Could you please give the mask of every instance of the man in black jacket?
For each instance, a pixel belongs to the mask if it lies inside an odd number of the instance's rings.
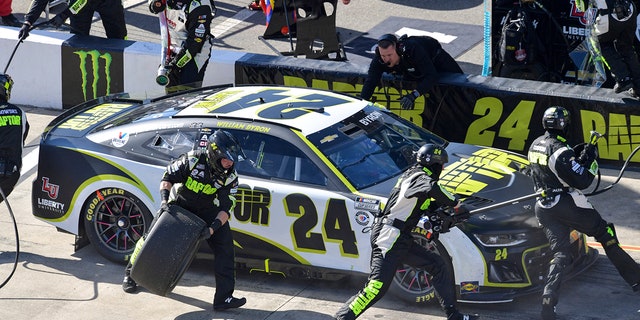
[[[384,72],[400,75],[405,80],[417,82],[416,89],[401,98],[401,108],[413,110],[415,99],[431,90],[437,82],[440,73],[464,73],[459,65],[442,47],[436,39],[426,36],[413,36],[409,37],[403,36],[399,39],[394,34],[385,34],[378,39],[375,56],[370,64],[367,78],[364,83],[361,93],[361,97],[366,100],[370,99]]]
[[[549,241],[553,257],[550,262],[542,298],[542,310],[541,315],[543,320],[556,320],[555,307],[558,303],[560,286],[564,268],[571,263],[570,243],[571,239],[570,234],[573,229],[595,238],[603,247],[607,256],[627,283],[636,291],[640,290],[640,266],[620,247],[613,224],[605,221],[580,190],[590,187],[598,168],[596,146],[591,144],[583,145],[575,150],[568,145],[565,136],[571,121],[569,112],[561,107],[551,107],[545,111],[542,122],[546,132],[532,143],[528,152],[528,159],[530,163],[530,174],[537,190],[544,191],[546,195],[538,199],[535,205],[535,213]]]
[[[29,131],[29,125],[25,113],[17,106],[8,102],[13,84],[12,78],[6,74],[0,74],[0,187],[5,197],[9,196],[20,177],[20,172],[22,164],[22,154],[24,143]],[[0,201],[5,200],[0,194]]]

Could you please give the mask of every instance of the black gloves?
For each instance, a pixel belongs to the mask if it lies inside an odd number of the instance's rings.
[[[202,230],[200,236],[200,240],[205,240],[209,239],[212,235],[210,230],[210,226],[205,226]]]
[[[49,23],[57,28],[58,28],[64,24],[71,14],[71,12],[67,7],[67,9],[63,11],[49,20]]]
[[[416,91],[414,90],[413,92],[409,94],[402,97],[400,101],[401,107],[404,110],[409,110],[414,108],[415,101],[416,99],[420,94]]]
[[[157,14],[165,10],[166,8],[166,2],[165,2],[161,0],[153,0],[149,2],[149,9],[151,13]]]
[[[157,213],[157,216],[160,216],[162,213],[167,212],[169,211],[169,207],[168,203],[163,201]]]
[[[18,37],[20,40],[24,40],[25,39],[29,36],[29,32],[31,28],[31,24],[28,22],[24,22],[20,30],[19,31]]]
[[[576,160],[576,162],[583,166],[587,166],[591,165],[592,162],[598,158],[598,150],[595,145],[589,144],[585,144],[584,147],[580,153],[580,154]]]

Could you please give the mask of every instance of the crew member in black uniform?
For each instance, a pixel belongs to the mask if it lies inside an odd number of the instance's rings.
[[[616,236],[614,226],[603,219],[580,190],[590,186],[598,169],[596,145],[590,144],[582,144],[577,148],[571,148],[564,137],[571,122],[569,112],[561,107],[551,107],[546,110],[541,123],[546,132],[532,143],[528,152],[528,159],[530,163],[530,173],[536,189],[545,192],[545,196],[538,199],[535,205],[535,213],[547,236],[553,256],[550,263],[542,298],[542,320],[556,319],[555,308],[559,299],[559,293],[563,269],[571,263],[570,244],[570,231],[574,229],[594,238],[602,245],[607,256],[627,283],[636,291],[640,290],[640,266],[621,248]]]
[[[593,1],[589,4],[596,4],[597,13],[592,32],[597,36],[601,52],[608,66],[615,81],[614,92],[619,93],[624,92],[636,97],[640,94],[640,64],[634,46],[634,41],[636,30],[638,10],[634,0],[605,0],[603,1]],[[585,0],[577,0],[576,4],[583,12],[587,12],[585,6]]]
[[[149,0],[149,8],[152,13],[158,14],[166,9],[172,56],[172,60],[166,67],[169,81],[166,89],[167,93],[201,87],[211,54],[214,38],[210,30],[210,25],[216,10],[213,0],[186,0],[182,1],[170,0]]]
[[[22,156],[24,144],[29,131],[29,125],[26,115],[22,109],[15,105],[8,102],[10,98],[11,91],[13,84],[12,78],[7,74],[0,74],[0,187],[5,197],[9,196],[19,179],[22,165]],[[5,200],[0,194],[0,202]]]
[[[385,34],[378,39],[375,56],[370,63],[368,74],[361,91],[361,97],[366,100],[370,100],[376,87],[380,82],[383,72],[400,75],[405,80],[417,82],[416,89],[401,98],[400,104],[403,109],[413,109],[415,101],[418,97],[430,91],[437,82],[440,73],[464,73],[459,65],[442,47],[436,39],[426,36],[403,36],[399,39],[393,34]]]
[[[170,205],[177,205],[193,213],[205,221],[209,226],[210,236],[207,240],[215,255],[214,266],[214,273],[216,281],[216,289],[213,301],[213,310],[221,310],[240,307],[246,303],[246,299],[233,297],[235,282],[235,274],[234,247],[231,229],[228,222],[236,204],[235,194],[238,186],[238,178],[234,163],[243,157],[243,152],[235,137],[226,131],[217,130],[209,138],[206,150],[199,149],[185,154],[167,166],[165,173],[160,184],[161,206],[159,213],[167,212]],[[125,269],[125,276],[122,287],[125,292],[132,293],[136,291],[137,285],[130,276],[131,264]],[[171,188],[177,183],[181,184],[170,199]]]
[[[70,19],[71,33],[83,35],[90,35],[90,31],[94,13],[99,13],[107,38],[114,39],[126,39],[127,33],[124,11],[122,0],[71,0],[67,8],[48,21],[54,26],[59,27],[63,25],[68,18]],[[18,36],[22,40],[27,37],[32,26],[37,20],[45,9],[50,0],[32,0],[30,8],[25,16],[25,20]]]
[[[416,154],[417,163],[404,172],[391,192],[381,217],[376,219],[371,234],[372,255],[370,264],[371,270],[368,280],[363,289],[353,296],[340,308],[335,317],[340,320],[354,320],[376,302],[385,294],[391,284],[396,270],[401,262],[426,270],[433,278],[433,283],[448,320],[457,319],[479,319],[474,315],[461,314],[456,307],[456,296],[454,279],[447,269],[441,256],[424,248],[416,243],[411,232],[423,215],[431,213],[433,202],[438,206],[453,207],[460,221],[468,218],[469,212],[454,196],[437,183],[444,165],[448,160],[448,155],[444,148],[429,143],[422,146]]]

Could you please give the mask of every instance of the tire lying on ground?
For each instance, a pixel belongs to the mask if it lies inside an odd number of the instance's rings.
[[[138,284],[155,294],[163,296],[171,292],[191,263],[199,246],[201,234],[206,225],[204,221],[192,213],[180,207],[174,205],[169,207],[169,211],[162,213],[154,223],[149,233],[136,244],[136,248],[131,258],[132,267],[131,276]]]

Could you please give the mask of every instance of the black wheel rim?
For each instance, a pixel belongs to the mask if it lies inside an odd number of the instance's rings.
[[[435,290],[429,273],[425,270],[404,264],[403,264],[397,268],[394,277],[394,282],[396,282],[401,289],[412,295],[423,295],[431,292]],[[422,236],[415,236],[415,241],[424,247],[435,253],[439,254],[439,252],[434,244],[428,241]]]
[[[93,225],[95,233],[104,246],[115,252],[120,252],[125,253],[133,250],[137,241],[141,238],[145,231],[145,220],[143,212],[136,202],[127,197],[121,196],[109,196],[99,203],[97,208]]]

